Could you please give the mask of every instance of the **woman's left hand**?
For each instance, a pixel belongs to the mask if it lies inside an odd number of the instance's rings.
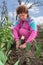
[[[21,45],[20,46],[21,50],[22,49],[26,48],[26,44],[25,43]]]

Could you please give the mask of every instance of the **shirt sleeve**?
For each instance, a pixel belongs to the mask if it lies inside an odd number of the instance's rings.
[[[30,24],[30,26],[32,29],[32,30],[36,31],[37,29],[36,21],[35,23],[33,20]]]
[[[26,42],[30,42],[33,41],[34,37],[35,39],[37,35],[37,27],[36,23],[32,20],[31,24],[30,22],[31,33]]]
[[[19,29],[19,22],[14,22],[13,26],[14,26],[12,30],[14,39],[16,40],[14,41],[18,41],[19,39],[18,33]]]

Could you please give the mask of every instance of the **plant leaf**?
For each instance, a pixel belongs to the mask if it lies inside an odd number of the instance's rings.
[[[27,43],[26,49],[27,51],[30,50],[31,46],[30,43]]]
[[[7,60],[7,56],[5,55],[4,54],[1,50],[0,52],[0,60],[5,64]]]
[[[39,58],[41,54],[41,46],[42,48],[41,44],[36,44],[36,56]]]
[[[13,65],[18,65],[18,64],[20,60],[19,60]]]
[[[5,65],[1,62],[0,60],[0,65]]]

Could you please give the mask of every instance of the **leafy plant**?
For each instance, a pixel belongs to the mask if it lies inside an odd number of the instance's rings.
[[[5,24],[4,24],[4,26],[1,26],[1,22],[0,22],[0,65],[2,64],[2,65],[5,64],[8,58],[8,54],[9,54],[10,48],[11,48],[12,42],[13,41],[12,31],[10,27],[11,26],[11,23],[7,21],[4,21]],[[1,62],[3,62],[1,63]],[[2,63],[4,63],[2,64]]]
[[[41,55],[42,45],[40,43],[36,43],[35,45],[34,43],[36,50],[36,56],[38,59]],[[26,49],[28,52],[31,48],[31,44],[29,43],[27,43]]]
[[[26,50],[29,51],[31,47],[31,44],[29,43],[27,43]]]
[[[36,44],[36,56],[38,59],[41,55],[41,48],[42,48],[41,44]]]
[[[4,64],[5,64],[7,60],[7,56],[5,55],[4,54],[1,50],[0,52],[0,59],[3,63]]]

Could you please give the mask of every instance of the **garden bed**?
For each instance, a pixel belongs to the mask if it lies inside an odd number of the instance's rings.
[[[37,40],[38,42],[42,44],[41,56],[38,58],[36,56],[36,49],[34,45],[32,45],[30,50],[29,51],[18,49],[20,50],[15,50],[15,45],[12,46],[10,55],[9,56],[8,60],[6,65],[14,65],[19,58],[21,58],[19,64],[17,65],[43,65],[43,41]]]

